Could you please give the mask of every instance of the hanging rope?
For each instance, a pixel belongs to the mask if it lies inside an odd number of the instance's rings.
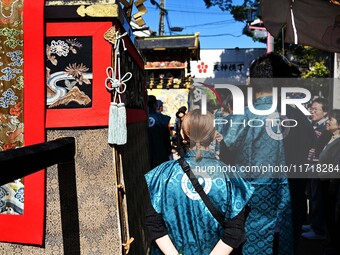
[[[132,73],[128,72],[121,78],[120,61],[120,42],[122,42],[124,52],[128,49],[125,46],[124,40],[122,39],[127,33],[120,35],[117,30],[114,37],[114,52],[115,50],[114,58],[114,68],[108,66],[106,70],[107,77],[105,81],[105,87],[112,93],[114,93],[113,100],[110,105],[109,114],[108,141],[109,145],[110,144],[124,145],[127,141],[126,114],[125,104],[122,101],[121,95],[126,91],[126,82],[132,78]]]

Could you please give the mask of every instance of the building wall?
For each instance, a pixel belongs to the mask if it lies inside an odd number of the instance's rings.
[[[195,79],[195,81],[204,82],[210,84],[220,84],[228,82],[237,85],[245,85],[247,82],[247,78],[249,71],[249,66],[251,61],[262,55],[266,53],[266,48],[244,48],[240,49],[236,48],[237,49],[201,49],[200,54],[201,57],[199,61],[190,61],[191,70],[191,74]]]

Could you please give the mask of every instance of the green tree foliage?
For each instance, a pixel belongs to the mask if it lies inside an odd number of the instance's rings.
[[[284,55],[288,56],[289,60],[298,65],[301,72],[301,78],[325,78],[329,77],[330,73],[328,66],[331,66],[332,54],[309,46],[298,45],[290,44],[286,44],[286,49]]]
[[[304,78],[322,77],[328,77],[329,73],[329,71],[326,67],[325,65],[325,61],[323,60],[319,62],[315,62],[311,64],[310,69],[304,74]]]
[[[223,11],[227,11],[231,13],[236,21],[240,21],[243,22],[247,20],[247,18],[248,10],[254,6],[259,4],[259,0],[242,0],[244,1],[240,3],[242,4],[235,4],[233,0],[204,0],[206,7],[209,8],[212,6],[217,6]]]
[[[286,55],[288,55],[291,61],[298,65],[301,72],[301,77],[305,79],[309,79],[308,88],[311,92],[313,96],[318,96],[320,95],[327,98],[329,96],[330,84],[329,85],[330,79],[319,79],[322,78],[329,78],[331,73],[330,68],[332,65],[332,54],[312,47],[306,46],[289,44]]]
[[[229,0],[204,0],[206,7],[209,8],[213,6],[217,6],[218,7],[223,11],[228,12],[232,15],[235,20],[239,22],[243,22],[245,25],[242,31],[243,34],[248,36],[250,37],[255,41],[257,41],[265,43],[267,39],[259,38],[255,37],[253,31],[249,30],[247,22],[257,18],[256,16],[251,16],[250,10],[256,10],[259,5],[259,0],[246,0],[240,1],[239,0],[237,4],[234,3],[237,1]]]
[[[280,36],[274,40],[275,51],[285,56],[296,65],[298,66],[301,72],[301,78],[311,78],[310,89],[313,95],[317,95],[321,94],[327,97],[329,90],[327,85],[318,83],[321,79],[316,78],[325,78],[330,77],[330,72],[329,68],[331,65],[331,54],[311,47],[291,44],[282,43],[283,38]],[[204,0],[206,7],[209,8],[213,6],[217,6],[223,11],[228,12],[233,15],[234,20],[245,23],[242,33],[250,37],[255,41],[259,41],[265,43],[267,39],[262,39],[254,37],[254,32],[248,29],[248,23],[256,18],[261,18],[260,13],[256,13],[260,16],[249,16],[249,10],[253,9],[253,10],[260,6],[260,0],[245,0],[241,1],[231,0]]]

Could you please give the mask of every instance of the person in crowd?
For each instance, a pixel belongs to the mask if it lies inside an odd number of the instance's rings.
[[[186,114],[187,110],[187,107],[183,106],[181,106],[176,113],[175,125],[174,126],[173,144],[175,148],[178,146],[186,147],[185,146],[185,142],[181,137],[180,133],[182,122],[183,119]]]
[[[281,103],[278,106],[278,111],[280,112],[281,120],[285,120],[285,124],[292,127],[286,127],[282,126],[281,130],[283,134],[283,140],[285,155],[285,165],[291,167],[305,166],[307,162],[307,156],[310,149],[316,144],[316,137],[312,126],[307,116],[298,108],[294,105],[286,105],[286,113],[283,117],[281,113]],[[306,188],[307,176],[304,168],[304,173],[300,173],[298,174],[293,172],[287,174],[289,186],[291,202],[291,207],[293,235],[293,243],[294,253],[296,255],[302,231],[302,224],[306,221],[307,211],[306,195],[305,190]],[[278,55],[276,63],[280,63],[282,72],[283,73],[275,75],[282,77],[276,80],[275,85],[280,89],[287,87],[299,87],[299,83],[297,79],[293,79],[300,77],[301,73],[297,66],[292,65],[287,59]],[[303,99],[307,96],[303,93],[296,93],[295,92],[287,94],[287,98]]]
[[[187,107],[183,106],[181,106],[176,113],[176,117],[174,131],[175,129],[176,134],[180,134],[179,133],[181,129],[181,124],[184,117],[186,115]]]
[[[235,157],[232,152],[227,147],[223,139],[223,135],[222,135],[224,127],[228,123],[230,118],[233,111],[233,98],[231,93],[228,93],[225,98],[222,102],[221,108],[215,113],[215,124],[217,132],[216,135],[216,149],[218,153],[219,159],[225,163],[232,165],[234,165],[233,157],[234,158]]]
[[[286,128],[285,136],[283,140],[285,152],[285,165],[294,167],[303,166],[307,163],[307,157],[310,150],[316,143],[316,136],[313,128],[307,116],[303,114],[300,110],[290,105],[287,105],[285,119],[295,120],[297,124],[295,127],[290,128]],[[288,173],[288,180],[291,198],[292,219],[294,251],[296,254],[302,230],[302,226],[306,219],[307,206],[306,199],[306,194],[305,192],[306,188],[307,176],[304,169],[302,174]],[[295,124],[286,122],[286,124],[292,126]]]
[[[227,116],[231,114],[232,114],[233,110],[233,98],[231,93],[229,93],[223,101],[221,107],[221,115],[226,117]]]
[[[233,98],[231,93],[228,93],[223,100],[221,105],[214,113],[216,121],[216,128],[219,133],[221,133],[223,129],[224,125],[223,125],[226,121],[224,120],[228,120],[233,111]]]
[[[300,235],[307,239],[325,239],[326,234],[324,209],[322,205],[322,198],[320,182],[320,178],[310,178],[307,183],[307,196],[309,200],[309,220],[310,224],[301,226],[304,232]],[[329,103],[327,99],[323,98],[317,98],[312,101],[310,109],[311,114],[310,119],[314,129],[317,140],[315,145],[310,150],[308,156],[308,163],[312,166],[318,164],[318,155],[325,145],[330,138],[331,134],[330,132],[326,130],[326,123],[328,119]]]
[[[245,210],[246,205],[252,194],[253,189],[249,183],[238,177],[235,172],[208,170],[228,167],[216,159],[215,155],[208,148],[215,136],[214,117],[210,112],[203,116],[200,110],[196,109],[188,113],[183,119],[181,133],[190,145],[190,149],[184,157],[213,205],[225,218],[221,225],[209,211],[200,196],[193,187],[187,175],[183,170],[179,162],[175,160],[164,163],[147,173],[145,177],[150,197],[150,201],[145,220],[145,224],[153,244],[151,248],[151,254],[163,254],[170,255],[174,254],[197,255],[223,255],[230,254],[233,249],[241,245],[245,241],[244,223],[246,215]]]
[[[149,110],[148,123],[149,147],[151,169],[170,159],[172,154],[171,149],[170,132],[169,127],[170,117],[166,115],[161,114],[157,112],[157,100],[155,96],[149,94],[148,99],[148,106]]]
[[[157,99],[157,112],[162,113],[163,111],[163,102],[161,100]]]
[[[326,123],[326,128],[332,135],[328,142],[319,155],[319,166],[327,166],[327,170],[326,173],[320,173],[321,182],[320,183],[326,226],[326,239],[323,245],[323,255],[335,255],[339,254],[340,248],[340,213],[339,209],[340,189],[340,181],[339,177],[340,167],[340,109],[335,109],[330,112],[328,121]]]
[[[163,106],[163,101],[157,99],[157,108],[156,112],[160,114],[163,118],[163,120],[164,124],[168,125],[169,130],[170,129],[170,125],[169,124],[171,117],[167,115],[163,114],[164,109]]]
[[[164,108],[163,103],[164,102],[158,99],[157,100],[157,111],[162,117],[162,119],[164,123],[164,125],[167,125],[169,130],[170,138],[170,145],[172,149],[171,140],[172,142],[172,133],[171,129],[170,124],[171,117],[169,115],[163,114]],[[172,152],[169,156],[169,159],[173,159],[173,155]]]
[[[274,254],[274,250],[273,243],[275,232],[279,233],[278,254],[287,255],[293,254],[293,243],[290,192],[287,178],[281,172],[277,179],[270,175],[265,176],[260,173],[251,173],[243,177],[248,179],[255,188],[254,193],[250,201],[250,212],[245,225],[247,240],[242,248],[243,255],[251,255],[255,254],[268,255]],[[231,115],[231,119],[235,125],[227,125],[222,134],[225,143],[229,149],[233,152],[235,165],[238,166],[249,167],[266,165],[271,167],[285,165],[285,151],[282,132],[276,127],[269,127],[265,125],[254,127],[241,123],[248,123],[249,120],[261,120],[266,124],[268,119],[275,118],[279,118],[279,114],[277,110],[271,115],[258,115],[253,113],[247,105],[244,115]],[[253,90],[255,98],[253,105],[257,110],[266,110],[272,107],[273,100],[272,91],[274,84],[273,78],[292,76],[292,68],[285,62],[281,56],[272,53],[261,56],[250,64],[250,85]]]

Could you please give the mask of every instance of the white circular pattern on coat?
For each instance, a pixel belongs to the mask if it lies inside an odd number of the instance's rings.
[[[290,127],[288,126],[282,126],[281,123],[286,120],[289,119],[285,116],[280,115],[276,112],[275,112],[268,116],[268,120],[272,120],[271,121],[267,121],[266,119],[265,126],[267,134],[273,139],[276,140],[283,140],[288,134],[290,130]]]
[[[189,198],[193,200],[197,200],[201,199],[199,194],[195,191],[187,175],[188,174],[184,174],[181,181],[181,186],[183,191],[186,195]],[[210,176],[206,173],[200,172],[199,173],[192,171],[195,173],[196,177],[201,185],[202,185],[204,191],[207,195],[210,191],[212,186],[212,181]],[[191,188],[188,187],[190,186]]]
[[[154,126],[156,121],[155,120],[153,117],[149,117],[148,125],[149,127],[153,127]]]

